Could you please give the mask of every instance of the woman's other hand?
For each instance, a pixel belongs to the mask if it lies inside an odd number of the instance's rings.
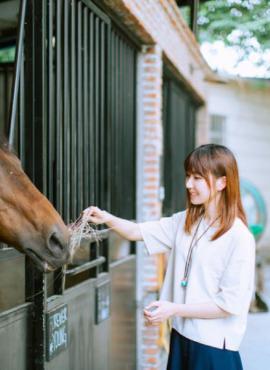
[[[178,310],[178,304],[167,301],[154,301],[144,309],[144,316],[148,323],[152,325],[157,325],[177,314]]]

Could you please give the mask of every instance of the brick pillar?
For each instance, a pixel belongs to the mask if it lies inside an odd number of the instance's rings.
[[[154,46],[144,46],[139,59],[138,76],[138,121],[139,138],[138,143],[139,159],[138,167],[139,181],[138,185],[139,189],[138,198],[138,217],[140,221],[158,220],[161,216],[160,185],[160,159],[162,151],[162,52],[159,46]],[[148,256],[144,248],[138,247],[138,283],[140,290],[139,296],[140,306],[139,314],[140,318],[138,341],[138,369],[150,370],[161,369],[161,353],[159,345],[160,327],[146,327],[141,314],[143,307],[152,301],[157,299],[160,287],[160,271],[159,256]]]

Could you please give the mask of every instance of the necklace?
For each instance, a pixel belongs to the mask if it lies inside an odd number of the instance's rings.
[[[184,276],[181,282],[181,286],[184,288],[187,287],[188,283],[188,278],[190,270],[191,263],[192,257],[192,253],[194,248],[202,237],[203,237],[213,224],[217,221],[219,217],[218,217],[211,222],[208,226],[196,240],[195,239],[198,233],[199,227],[203,219],[203,216],[202,216],[198,223],[197,227],[196,228],[190,244],[189,247],[188,253],[185,265],[184,274]]]

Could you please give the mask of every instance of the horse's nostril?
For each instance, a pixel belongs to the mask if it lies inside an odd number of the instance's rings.
[[[58,256],[62,255],[63,252],[65,248],[65,245],[64,245],[59,237],[56,232],[53,232],[50,236],[48,242],[48,246],[50,250],[54,255]]]
[[[47,247],[51,254],[54,258],[55,262],[64,264],[65,263],[69,260],[70,256],[69,245],[69,233],[67,228],[56,225],[53,225],[49,235],[48,234],[47,243]]]

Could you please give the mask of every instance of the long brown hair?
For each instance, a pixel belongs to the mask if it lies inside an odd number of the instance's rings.
[[[226,187],[222,190],[219,204],[218,205],[219,222],[220,226],[212,238],[213,241],[218,238],[230,229],[236,217],[238,217],[247,225],[245,213],[242,204],[240,196],[240,190],[238,168],[236,160],[232,152],[225,146],[214,144],[205,144],[195,149],[189,154],[184,163],[186,174],[196,173],[204,178],[210,189],[210,174],[216,178],[226,176]],[[203,214],[205,210],[203,205],[193,205],[190,200],[190,196],[187,189],[187,211],[185,223],[185,231],[190,234],[192,227]]]

